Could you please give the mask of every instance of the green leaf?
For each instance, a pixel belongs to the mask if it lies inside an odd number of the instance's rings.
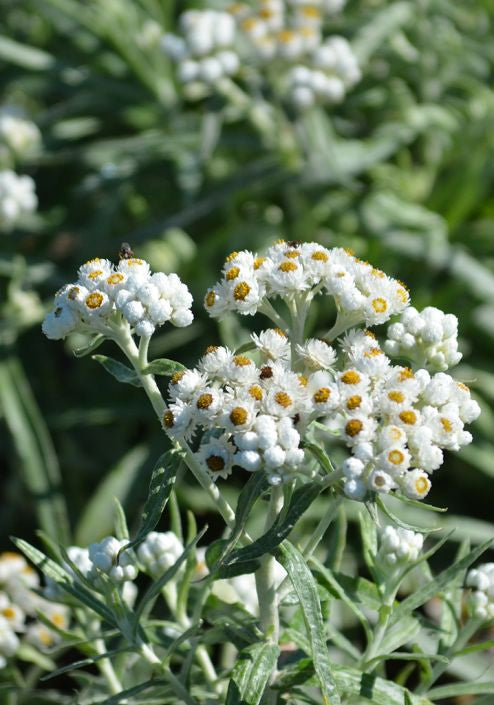
[[[323,470],[329,475],[336,471],[329,457],[323,448],[318,445],[314,443],[304,442],[303,447],[308,449],[310,453],[314,456]]]
[[[430,705],[430,701],[427,697],[414,695],[405,688],[390,681],[370,674],[362,673],[359,669],[334,665],[334,673],[337,686],[341,692],[345,691],[355,695],[359,705],[366,703],[370,705],[402,705],[406,703],[412,705]],[[404,700],[407,695],[408,701]]]
[[[66,506],[61,490],[62,480],[58,461],[50,435],[19,359],[12,357],[0,360],[0,402],[7,425],[11,433],[20,462],[17,467],[23,482],[33,499],[39,525],[49,536],[63,543],[69,543],[69,524]]]
[[[276,644],[265,642],[260,642],[247,647],[237,655],[236,661],[229,684],[226,699],[226,705],[258,705],[265,691],[276,665],[279,653],[279,648]]]
[[[420,622],[411,615],[407,615],[388,629],[381,643],[381,648],[383,652],[394,652],[403,645],[411,642],[420,631],[421,627]]]
[[[147,499],[142,513],[141,522],[136,536],[124,549],[132,548],[142,542],[147,534],[155,528],[165,508],[174,485],[176,476],[181,460],[181,456],[176,450],[169,450],[162,455],[157,462],[151,476]]]
[[[348,578],[346,584],[341,585],[334,575],[321,563],[316,558],[311,557],[310,561],[315,567],[318,573],[319,580],[327,587],[328,591],[346,604],[349,609],[353,612],[362,625],[368,639],[370,640],[372,632],[367,618],[364,613],[357,604],[360,600],[367,607],[369,607],[367,600],[362,598],[363,585],[367,584],[372,587],[371,592],[372,596],[371,609],[379,609],[381,603],[377,589],[373,584],[363,579],[354,579]],[[350,584],[356,592],[352,593],[347,590]],[[340,577],[347,578],[347,576],[337,576]]]
[[[44,71],[54,66],[55,60],[53,56],[42,50],[18,42],[4,36],[0,36],[0,58],[7,62],[12,63],[28,70]]]
[[[280,548],[282,564],[286,570],[298,597],[311,647],[311,654],[325,705],[339,705],[340,701],[328,654],[324,625],[317,589],[317,585],[302,555],[293,545],[286,541]]]
[[[171,376],[178,372],[184,371],[188,368],[176,361],[163,358],[154,360],[143,370],[143,374],[149,374],[167,376]]]
[[[98,700],[98,705],[117,705],[123,701],[128,701],[129,698],[151,688],[159,688],[160,697],[163,697],[163,686],[167,684],[167,680],[163,678],[153,678],[149,680],[132,687],[124,690],[103,700]]]
[[[429,691],[428,695],[429,699],[434,701],[464,695],[472,695],[486,693],[490,695],[494,695],[494,681],[487,681],[485,682],[459,683],[452,685],[440,686]]]
[[[84,347],[73,350],[74,357],[81,358],[89,354],[98,348],[104,341],[106,339],[104,335],[98,334]]]
[[[118,382],[130,384],[136,387],[141,387],[142,385],[139,377],[136,372],[122,363],[107,356],[98,354],[92,356],[92,359],[96,361],[103,366],[105,370],[111,374]]]
[[[395,491],[392,495],[401,502],[410,506],[437,513],[446,513],[448,510],[448,508],[434,506],[422,501],[412,499],[400,494]]]
[[[84,511],[79,520],[75,533],[77,545],[86,546],[104,536],[112,533],[114,520],[111,509],[112,503],[115,499],[124,504],[148,455],[147,447],[143,444],[135,447],[126,453],[110,471],[105,474],[103,479],[85,506]]]
[[[483,642],[470,645],[458,651],[454,652],[454,657],[458,657],[472,653],[480,652],[485,650],[489,650],[494,648],[494,638]]]
[[[117,539],[122,540],[129,540],[129,533],[125,513],[121,504],[119,500],[115,496],[114,501],[114,508],[115,518],[114,522],[115,528],[115,535]]]
[[[256,349],[256,346],[254,342],[250,341],[247,342],[243,344],[235,350],[235,355],[239,355],[248,352],[252,351]]]
[[[423,533],[425,534],[440,531],[439,527],[422,527],[417,525],[413,525],[409,523],[404,521],[399,517],[392,512],[386,505],[382,497],[378,496],[376,498],[376,504],[381,510],[393,523],[402,528],[413,531],[417,533]]]
[[[116,623],[112,613],[102,602],[86,589],[75,581],[72,578],[64,569],[40,551],[24,540],[13,537],[12,540],[19,550],[23,552],[29,560],[41,570],[45,575],[53,580],[63,589],[82,603],[98,614],[105,620],[115,627]]]
[[[403,601],[394,609],[390,619],[390,626],[395,623],[400,621],[405,616],[445,589],[455,578],[458,573],[467,568],[479,558],[493,543],[494,539],[490,539],[473,550],[466,556],[442,572],[426,584],[417,590]]]
[[[237,504],[235,515],[235,524],[228,539],[222,539],[215,542],[209,546],[206,552],[206,561],[211,573],[222,568],[222,563],[228,559],[228,555],[234,548],[241,536],[250,513],[256,501],[269,487],[265,473],[253,473],[241,491]],[[254,561],[250,561],[252,570],[248,569],[241,572],[232,573],[223,569],[221,577],[225,578],[255,570],[258,564]]]
[[[40,680],[44,682],[52,679],[64,674],[93,664],[103,659],[110,658],[118,654],[126,653],[132,650],[130,647],[124,648],[114,649],[102,654],[95,654],[87,658],[76,661],[61,667],[42,677]]]
[[[424,659],[441,662],[446,664],[449,663],[449,659],[441,655],[435,654],[429,654],[421,652],[405,652],[392,651],[380,654],[371,659],[367,663],[367,667],[371,664],[378,663],[382,661],[393,660],[418,661]]]
[[[30,645],[24,642],[25,643],[21,643],[15,654],[15,658],[26,662],[34,664],[43,670],[48,671],[54,669],[56,666],[54,662],[46,655],[42,653],[37,649]]]
[[[251,544],[247,546],[232,552],[225,562],[225,566],[230,566],[236,563],[253,560],[262,556],[278,547],[281,543],[289,534],[299,519],[322,490],[320,483],[307,483],[294,492],[291,502],[283,519],[279,517],[268,531],[262,536]]]

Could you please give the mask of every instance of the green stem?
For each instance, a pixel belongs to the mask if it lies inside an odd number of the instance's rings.
[[[366,650],[362,657],[360,666],[362,670],[366,670],[369,664],[379,653],[380,647],[386,633],[390,617],[392,613],[392,606],[396,596],[397,586],[392,589],[384,592],[383,599],[381,607],[379,611],[378,621],[374,629],[371,640],[368,645]]]
[[[156,414],[161,422],[166,406],[153,375],[141,373],[148,364],[145,345],[139,351],[127,325],[114,328],[114,339],[132,364],[151,403]],[[185,462],[196,478],[212,499],[227,525],[231,528],[235,523],[235,514],[233,510],[223,497],[215,484],[198,461],[186,442],[172,439],[173,444],[181,453]],[[244,536],[249,540],[248,536]]]
[[[123,687],[117,675],[109,658],[105,658],[97,661],[96,664],[100,672],[106,680],[109,691],[113,696],[123,691]],[[99,638],[94,641],[94,647],[99,656],[106,653],[107,649],[103,639]]]
[[[262,629],[267,638],[274,643],[278,643],[279,635],[279,626],[278,599],[275,578],[275,558],[269,554],[267,554],[262,557],[260,566],[255,574],[256,586],[259,604],[260,620]],[[265,531],[270,528],[281,511],[283,504],[283,492],[281,487],[272,487],[269,508],[265,524]]]

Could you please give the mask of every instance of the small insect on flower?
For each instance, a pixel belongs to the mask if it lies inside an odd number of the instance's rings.
[[[118,255],[119,260],[126,259],[130,259],[135,257],[134,253],[131,248],[130,244],[124,241],[121,245]]]

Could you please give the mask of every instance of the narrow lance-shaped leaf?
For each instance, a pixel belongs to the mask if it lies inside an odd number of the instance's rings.
[[[178,372],[185,371],[187,368],[182,364],[173,360],[163,358],[154,360],[143,370],[143,374],[149,374],[165,376],[171,376]]]
[[[152,473],[149,487],[148,496],[143,511],[140,526],[136,536],[123,550],[134,547],[143,541],[146,535],[155,528],[165,508],[174,484],[177,472],[181,461],[181,457],[179,453],[173,450],[169,450],[160,457]]]
[[[287,572],[300,603],[311,648],[311,655],[325,705],[340,705],[340,700],[328,655],[323,619],[315,580],[302,555],[293,545],[287,541],[280,547],[281,562]]]
[[[264,693],[277,662],[280,648],[275,644],[262,641],[244,649],[237,657],[236,662],[228,688],[226,699],[226,705],[258,705]]]
[[[96,361],[102,365],[106,371],[110,373],[116,380],[122,383],[130,384],[136,387],[141,387],[142,385],[139,377],[136,372],[122,363],[108,356],[98,354],[96,355],[92,355],[92,359]]]
[[[250,545],[232,552],[225,564],[228,566],[233,564],[256,559],[277,548],[281,543],[289,534],[298,520],[322,490],[320,483],[308,483],[295,492],[284,518],[277,520],[273,526],[262,536]]]
[[[72,579],[72,577],[60,566],[49,558],[43,553],[22,539],[12,538],[13,542],[17,547],[21,551],[48,577],[55,581],[61,588],[98,614],[112,625],[115,625],[115,620],[113,615],[109,609],[97,598],[91,593]]]

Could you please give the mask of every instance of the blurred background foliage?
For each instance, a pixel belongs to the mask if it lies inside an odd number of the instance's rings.
[[[454,0],[350,0],[343,12],[332,20],[332,30],[347,37],[358,55],[364,78],[341,104],[329,110],[314,108],[299,116],[284,105],[275,106],[272,131],[261,134],[252,123],[250,110],[213,95],[193,104],[183,102],[170,64],[158,45],[160,33],[174,30],[180,10],[214,4],[163,0],[0,0],[0,103],[20,105],[42,130],[43,150],[24,170],[35,178],[40,205],[37,215],[0,241],[1,342],[0,376],[1,431],[0,548],[8,548],[10,533],[29,538],[40,525],[55,536],[84,545],[111,532],[111,497],[117,496],[135,522],[147,489],[149,472],[165,441],[140,391],[117,383],[88,357],[78,360],[73,352],[85,342],[74,338],[59,346],[42,337],[39,323],[55,289],[74,278],[79,263],[96,256],[115,258],[123,240],[156,269],[175,271],[189,284],[195,299],[195,323],[187,329],[164,330],[153,338],[151,353],[193,364],[206,345],[220,340],[234,347],[245,340],[250,319],[228,320],[218,325],[205,316],[201,303],[206,287],[215,281],[224,258],[232,249],[261,249],[280,237],[344,246],[409,284],[415,306],[436,305],[459,316],[463,362],[454,374],[472,387],[485,412],[474,426],[475,442],[456,457],[450,456],[435,479],[430,502],[450,508],[447,516],[434,515],[443,530],[456,527],[455,541],[468,537],[475,543],[492,535],[492,483],[494,479],[494,198],[494,4],[489,0],[459,3]],[[207,515],[210,506],[200,491],[183,477],[180,488],[182,506]],[[330,313],[320,301],[313,331],[328,327]],[[316,503],[304,521],[314,521],[325,508]],[[410,520],[421,522],[421,511],[410,508]]]

